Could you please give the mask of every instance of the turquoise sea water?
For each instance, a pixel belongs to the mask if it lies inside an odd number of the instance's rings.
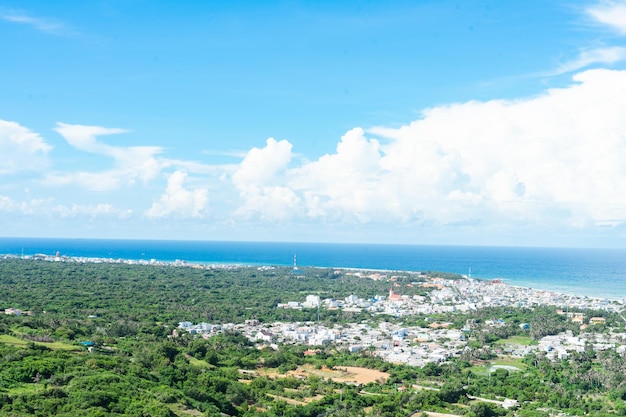
[[[65,256],[168,261],[183,260],[188,262],[286,266],[292,265],[295,252],[299,266],[331,267],[411,271],[442,271],[467,274],[471,271],[471,277],[486,279],[499,278],[512,285],[544,289],[565,293],[620,299],[626,298],[626,250],[545,248],[395,245],[307,243],[220,242],[210,241],[109,240],[87,239],[58,239],[0,238],[0,254],[30,255],[37,254],[53,255],[57,252]]]

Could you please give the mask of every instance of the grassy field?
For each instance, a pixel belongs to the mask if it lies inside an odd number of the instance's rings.
[[[506,339],[502,339],[495,342],[496,345],[516,345],[527,346],[537,344],[537,341],[533,340],[530,336],[522,336],[518,335],[516,336],[512,336]]]
[[[45,342],[32,342],[36,344],[47,347],[53,350],[79,351],[83,349],[80,346],[59,342],[43,343]],[[29,341],[20,339],[16,337],[9,335],[0,335],[0,343],[21,347],[28,345]]]
[[[521,358],[513,358],[505,356],[501,356],[484,364],[475,366],[471,368],[473,372],[482,375],[486,375],[495,367],[512,367],[517,368],[517,370],[524,370],[526,366]]]
[[[201,417],[205,415],[201,412],[197,410],[187,408],[185,405],[176,403],[177,404],[170,404],[168,407],[178,416],[184,416]]]
[[[506,357],[500,357],[492,361],[491,362],[491,366],[499,366],[497,365],[506,366],[512,366],[516,367],[520,369],[525,369],[526,365],[523,363],[523,359],[521,358],[514,358],[508,357],[504,356]]]
[[[22,384],[19,386],[7,389],[5,392],[9,395],[35,394],[43,392],[47,388],[42,384],[26,383],[28,384]]]
[[[189,361],[190,365],[191,365],[198,368],[214,368],[214,366],[203,360],[198,359],[190,355],[185,355],[185,356]]]

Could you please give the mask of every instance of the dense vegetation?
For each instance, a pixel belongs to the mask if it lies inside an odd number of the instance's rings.
[[[38,315],[44,311],[57,317],[81,319],[93,314],[113,322],[124,321],[137,323],[176,322],[183,319],[221,323],[242,321],[251,318],[266,320],[313,320],[314,312],[276,310],[276,304],[294,300],[303,301],[306,294],[319,294],[323,297],[343,298],[352,294],[362,297],[388,293],[390,283],[338,274],[326,269],[307,269],[294,276],[288,268],[269,269],[241,268],[208,270],[186,267],[115,264],[32,261],[11,258],[0,261],[0,306],[13,307],[31,311]],[[415,289],[403,285],[402,293],[414,293]]]
[[[12,307],[32,311],[32,315],[16,316],[0,315],[0,416],[8,416],[250,416],[401,416],[436,411],[474,417],[506,415],[549,416],[560,412],[579,415],[626,415],[626,360],[613,349],[598,353],[589,348],[560,362],[551,362],[541,353],[514,361],[520,371],[487,370],[488,363],[497,359],[491,346],[510,337],[526,338],[530,343],[544,334],[579,330],[549,307],[531,310],[487,309],[472,314],[434,317],[460,328],[469,320],[474,324],[468,349],[452,361],[418,368],[383,362],[366,350],[353,355],[329,346],[319,349],[316,355],[305,355],[306,345],[258,349],[240,334],[226,333],[203,339],[185,333],[178,337],[170,337],[177,323],[183,320],[236,324],[252,318],[266,322],[316,319],[316,311],[275,309],[277,303],[303,299],[308,293],[341,299],[353,293],[361,297],[387,293],[390,283],[336,274],[329,270],[306,270],[296,277],[286,269],[259,270],[255,268],[208,270],[178,267],[88,263],[84,264],[0,259],[0,309]],[[343,383],[328,376],[345,366],[356,366],[388,372],[388,378],[359,386]],[[334,312],[325,312],[321,318],[330,324],[373,319],[364,314]],[[507,411],[497,403],[474,400],[474,396],[493,400],[518,399],[520,408]],[[399,279],[401,293],[419,293],[420,289],[409,284],[416,278]],[[492,318],[504,319],[504,325],[494,328],[483,325]],[[606,314],[609,324],[597,331],[606,331],[621,318]],[[404,323],[425,323],[428,317],[410,317]],[[524,332],[518,324],[533,323],[532,334]],[[307,373],[287,373],[295,368],[311,370]]]

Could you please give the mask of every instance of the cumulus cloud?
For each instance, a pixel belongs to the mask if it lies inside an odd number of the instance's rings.
[[[159,200],[154,202],[148,211],[145,212],[146,216],[152,218],[159,218],[171,215],[175,215],[181,217],[202,217],[207,207],[209,198],[207,189],[201,188],[190,190],[184,187],[187,174],[181,171],[176,171],[170,175],[166,190]]]
[[[159,160],[155,157],[161,153],[163,148],[155,146],[141,146],[125,147],[109,145],[98,140],[99,136],[123,133],[128,132],[123,129],[94,126],[73,125],[62,123],[57,123],[56,131],[72,146],[79,150],[112,158],[114,162],[114,167],[104,172],[95,173],[91,172],[63,173],[52,174],[48,176],[47,183],[57,185],[78,184],[88,189],[96,191],[107,191],[115,189],[123,185],[132,185],[138,181],[145,182],[155,179],[164,167],[170,164],[165,161]]]
[[[599,4],[588,9],[587,12],[593,19],[602,24],[607,25],[622,34],[626,34],[626,1],[604,1]]]
[[[299,204],[299,200],[294,191],[285,186],[285,173],[292,158],[292,145],[285,140],[278,141],[269,137],[264,148],[252,148],[247,154],[232,175],[232,181],[239,192],[243,202],[241,206],[237,211],[238,215],[246,218],[257,215],[264,219],[278,220],[290,217],[294,214]]]
[[[45,168],[48,164],[47,155],[53,148],[43,140],[40,135],[22,126],[15,122],[0,120],[0,174],[14,173],[19,171],[38,170]]]
[[[316,218],[333,218],[371,220],[368,213],[385,199],[391,197],[385,188],[379,186],[390,173],[381,165],[381,156],[380,145],[377,140],[370,140],[365,137],[362,128],[356,128],[347,132],[341,139],[337,146],[336,153],[324,155],[318,160],[307,164],[293,171],[292,185],[301,192],[307,204],[307,215]]]
[[[292,158],[292,145],[285,140],[277,141],[272,138],[268,138],[264,148],[253,148],[248,152],[236,171],[233,175],[233,181],[239,187],[244,188],[254,186],[260,186],[272,184],[280,172],[285,170]]]
[[[421,119],[399,128],[352,129],[342,137],[335,152],[291,168],[291,144],[269,140],[264,148],[251,150],[231,178],[243,198],[239,213],[256,214],[267,219],[299,218],[343,222],[411,224],[471,224],[483,227],[546,226],[580,227],[623,224],[626,220],[626,163],[626,75],[626,71],[606,70],[590,70],[574,76],[572,85],[549,90],[539,96],[515,100],[472,101],[424,109]]]
[[[626,168],[621,162],[626,156],[626,120],[621,116],[626,109],[626,71],[592,70],[574,76],[575,84],[565,88],[551,90],[540,96],[524,100],[508,101],[472,102],[434,108],[425,111],[422,118],[400,129],[373,129],[371,133],[377,133],[391,139],[386,158],[395,159],[398,164],[428,167],[431,179],[438,179],[433,200],[444,202],[453,191],[467,193],[476,197],[470,201],[479,206],[483,221],[507,221],[523,212],[526,220],[564,222],[583,216],[589,224],[602,222],[607,214],[602,207],[623,207],[619,195],[626,190]],[[422,203],[426,210],[436,216],[439,207]],[[423,142],[431,143],[431,148],[424,149]],[[422,182],[429,194],[432,189]]]

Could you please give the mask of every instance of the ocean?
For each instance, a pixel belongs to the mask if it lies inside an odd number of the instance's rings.
[[[292,266],[296,254],[298,267],[326,267],[402,271],[439,271],[463,274],[480,279],[499,279],[511,285],[535,288],[570,294],[617,299],[626,299],[626,250],[606,249],[503,247],[354,244],[314,243],[289,243],[139,240],[70,239],[20,238],[0,238],[0,254],[27,255],[42,254],[53,255],[58,252],[63,256],[166,261],[183,260],[190,263],[283,266]]]

